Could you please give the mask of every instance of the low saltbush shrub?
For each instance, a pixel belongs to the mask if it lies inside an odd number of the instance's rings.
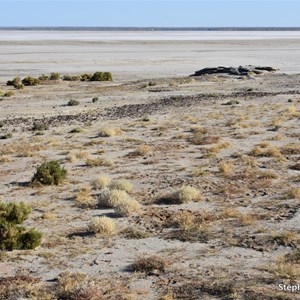
[[[63,181],[66,177],[68,171],[61,167],[58,161],[50,161],[42,164],[38,166],[36,172],[32,178],[32,182],[35,182],[40,183],[44,185],[57,185],[63,182]]]
[[[31,210],[30,206],[22,202],[20,203],[0,203],[0,250],[12,250],[33,249],[40,245],[42,236],[40,232],[33,228],[29,229],[19,225],[20,224],[27,219],[29,214]]]

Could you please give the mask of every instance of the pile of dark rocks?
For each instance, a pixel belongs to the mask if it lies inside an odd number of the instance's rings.
[[[268,67],[268,66],[264,67],[260,66],[256,66],[248,65],[250,66],[229,67],[224,67],[222,66],[210,68],[205,68],[195,72],[192,76],[198,76],[216,74],[225,74],[229,75],[246,76],[250,76],[253,74],[261,74],[265,72],[274,72],[278,70],[272,67]]]

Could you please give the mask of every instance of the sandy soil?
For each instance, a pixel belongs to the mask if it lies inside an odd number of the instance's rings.
[[[67,42],[22,42],[22,46],[15,47],[17,42],[2,42],[0,60],[6,64],[0,73],[2,81],[0,89],[5,92],[14,89],[6,86],[4,80],[27,74],[38,75],[52,71],[72,74],[98,70],[113,71],[114,82],[46,81],[41,85],[14,90],[14,96],[1,98],[0,105],[1,136],[13,135],[7,139],[0,140],[0,198],[4,201],[26,201],[32,205],[33,210],[25,225],[34,227],[43,232],[42,245],[35,250],[2,251],[0,257],[0,299],[237,299],[299,299],[299,294],[279,291],[278,283],[294,284],[300,281],[299,223],[300,91],[297,58],[300,39],[289,40],[247,41],[131,42],[101,43],[101,53],[99,43]],[[127,193],[141,204],[141,211],[131,212],[127,217],[119,217],[113,209],[103,208],[96,203],[103,190],[92,188],[91,181],[104,174],[112,179],[125,179],[133,183],[133,189]],[[279,72],[250,77],[220,76],[186,77],[200,67],[221,65],[235,65],[247,63],[278,66],[291,74]],[[48,160],[57,160],[69,171],[66,181],[58,186],[37,186],[30,183],[37,165]],[[88,228],[91,219],[97,216],[108,216],[116,223],[117,233],[106,237],[92,233]],[[193,186],[202,195],[180,205],[161,200],[183,186]],[[154,261],[153,255],[159,256],[165,267],[133,272],[131,266],[141,256],[150,263]],[[35,122],[48,125],[48,129],[41,134],[31,130]],[[102,130],[115,129],[115,133],[105,138],[98,133]],[[70,107],[66,105],[71,99],[80,101],[79,105]],[[65,281],[57,279],[64,270],[74,274],[64,274]],[[78,196],[83,188],[87,188],[84,198]],[[88,277],[80,277],[80,273],[86,273]],[[98,102],[91,102],[97,96]]]

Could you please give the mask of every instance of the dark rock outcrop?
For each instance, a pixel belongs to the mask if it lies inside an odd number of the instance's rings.
[[[225,74],[230,75],[245,76],[249,76],[254,73],[255,74],[261,74],[264,72],[274,72],[278,70],[272,67],[253,66],[249,65],[250,66],[239,66],[238,68],[232,67],[222,67],[222,66],[210,68],[205,68],[195,72],[192,76],[197,76],[215,74]]]

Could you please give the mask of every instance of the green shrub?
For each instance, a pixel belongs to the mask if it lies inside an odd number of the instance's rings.
[[[91,79],[93,75],[94,74],[82,74],[80,77],[82,78],[79,80],[83,81],[87,81],[91,80]]]
[[[22,202],[20,203],[0,203],[0,250],[10,250],[33,249],[40,245],[42,236],[40,232],[33,228],[28,230],[19,224],[26,220],[31,210],[30,206]]]
[[[17,203],[1,203],[0,201],[0,219],[4,219],[9,222],[12,223],[16,224],[20,224],[27,219],[29,214],[31,211],[31,207],[27,204],[23,202]]]
[[[26,250],[33,249],[40,245],[42,237],[42,233],[33,228],[28,230],[22,226],[17,225],[4,220],[5,219],[0,219],[0,250]]]
[[[31,228],[31,229],[24,232],[20,235],[19,240],[20,247],[19,249],[29,250],[30,249],[34,249],[41,244],[42,233],[33,228]]]
[[[63,75],[63,80],[66,81],[77,81],[81,79],[81,76],[75,75],[73,76],[69,75],[65,75],[64,77]]]
[[[38,79],[41,81],[45,81],[49,79],[49,76],[44,74],[42,74]]]
[[[90,81],[112,81],[112,74],[109,72],[95,72],[91,78],[90,77]]]
[[[46,124],[34,122],[32,127],[31,130],[34,131],[39,131],[48,130],[48,126]]]
[[[24,85],[21,83],[17,84],[16,85],[15,83],[14,88],[19,90],[24,88]]]
[[[60,73],[51,73],[50,76],[50,78],[48,79],[53,80],[59,80],[61,76]]]
[[[58,161],[50,161],[44,163],[37,167],[36,173],[34,175],[32,179],[32,182],[37,182],[46,185],[57,185],[61,183],[66,177],[68,171],[61,167]]]
[[[3,219],[0,219],[0,249],[3,250],[7,250],[20,249],[20,244],[19,240],[20,232],[23,228],[20,227],[13,223],[11,223]]]
[[[92,100],[93,103],[96,103],[99,99],[99,97],[94,97]]]
[[[39,84],[41,82],[36,78],[34,78],[30,76],[28,76],[22,80],[22,84],[25,86],[35,86]]]

